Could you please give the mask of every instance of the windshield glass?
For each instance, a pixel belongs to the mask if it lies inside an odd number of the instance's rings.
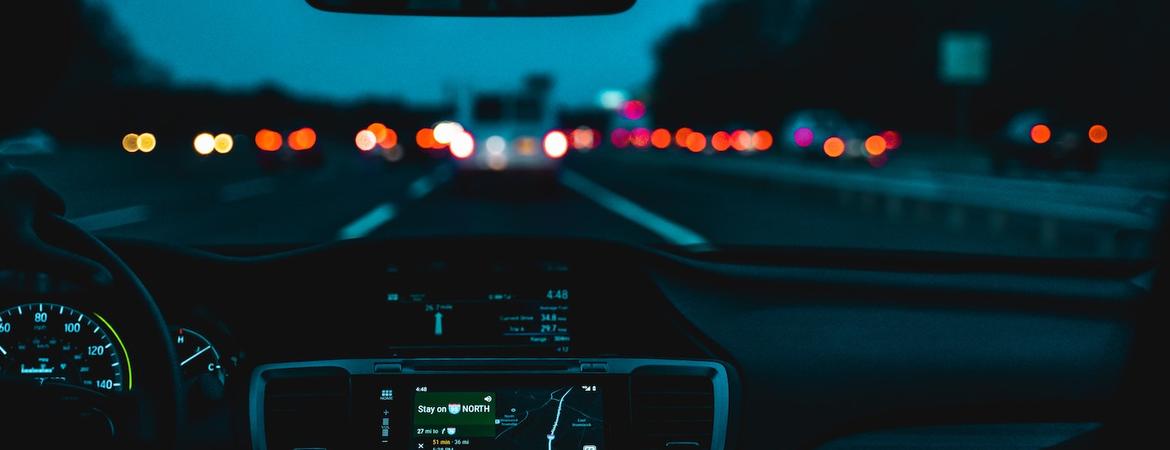
[[[29,3],[29,11],[6,11],[4,45],[14,80],[5,81],[10,120],[0,125],[0,158],[35,171],[67,199],[69,219],[98,234],[189,244],[313,243],[356,238],[487,235],[585,237],[696,249],[775,246],[869,248],[1038,256],[1129,258],[1144,256],[1168,186],[1167,154],[1161,131],[1167,106],[1167,6],[1159,1],[1074,0],[949,2],[896,0],[641,0],[625,14],[562,18],[457,18],[373,16],[319,12],[301,1],[95,1]]]

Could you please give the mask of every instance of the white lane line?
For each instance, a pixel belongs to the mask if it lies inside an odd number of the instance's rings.
[[[342,228],[338,234],[338,239],[353,239],[363,237],[394,218],[397,212],[395,206],[391,203],[383,203],[373,209]]]
[[[435,184],[429,175],[419,178],[410,184],[407,191],[408,195],[413,199],[419,199],[429,194],[434,189]]]
[[[263,177],[254,179],[233,183],[221,187],[219,194],[219,198],[221,202],[228,203],[271,193],[275,191],[276,187],[274,178],[269,177]]]
[[[561,175],[561,182],[566,186],[612,212],[629,220],[653,232],[672,244],[683,246],[703,246],[708,245],[708,241],[695,232],[687,228],[646,209],[631,201],[599,185],[577,173],[566,169]]]
[[[145,221],[149,216],[149,208],[144,205],[137,205],[113,210],[80,217],[72,219],[73,223],[82,228],[89,231],[95,231],[123,226]]]
[[[421,199],[433,191],[436,187],[449,179],[451,175],[451,168],[446,165],[441,165],[431,173],[417,179],[408,186],[407,193],[410,198],[414,200]]]

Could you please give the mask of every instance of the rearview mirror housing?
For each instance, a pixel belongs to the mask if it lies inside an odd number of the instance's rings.
[[[599,15],[619,13],[627,10],[633,6],[636,0],[306,0],[309,5],[323,11],[365,14],[398,15],[488,17],[537,17]]]

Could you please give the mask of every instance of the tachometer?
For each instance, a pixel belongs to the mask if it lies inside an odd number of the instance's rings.
[[[128,359],[124,359],[124,348],[116,334],[99,315],[96,321],[88,315],[66,306],[49,303],[30,303],[0,311],[0,375],[29,377],[44,382],[63,382],[100,390],[115,391],[130,390],[131,379]]]

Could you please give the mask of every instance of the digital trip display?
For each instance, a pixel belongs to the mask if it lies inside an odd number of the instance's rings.
[[[449,350],[464,352],[468,349],[505,349],[514,354],[546,354],[567,353],[571,352],[570,304],[571,288],[556,285],[526,288],[498,289],[454,286],[433,286],[429,289],[395,290],[387,293],[384,303],[388,309],[387,314],[395,318],[394,340],[391,348]]]
[[[470,390],[441,390],[428,386],[419,386],[415,388],[411,410],[410,449],[443,450],[518,450],[531,449],[594,450],[603,448],[604,429],[602,395],[601,389],[594,384],[550,386],[546,388],[517,387]]]

